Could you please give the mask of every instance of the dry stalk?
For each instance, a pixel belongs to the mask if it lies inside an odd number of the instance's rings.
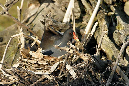
[[[101,0],[98,0],[97,4],[90,19],[85,29],[84,35],[85,33],[84,39],[84,43],[86,39],[86,37],[90,31],[92,27],[94,20],[95,17],[99,8]]]
[[[65,60],[63,64],[62,69],[61,69],[59,74],[58,77],[60,78],[61,75],[63,70],[64,70],[65,65],[68,57],[68,53],[65,58]]]
[[[75,25],[75,21],[74,10],[72,10],[72,16],[73,26],[73,30],[75,33],[76,35]]]
[[[21,4],[20,9],[22,9],[24,0],[21,0]]]
[[[72,9],[74,8],[74,0],[70,0],[67,10],[64,17],[63,22],[65,23],[70,21],[70,17],[72,13]]]
[[[42,76],[41,78],[29,86],[34,86],[39,82],[41,81],[45,78],[47,77]]]
[[[72,13],[73,28],[73,32],[74,31],[76,35],[75,25],[75,21],[74,10],[73,11],[74,7],[74,0],[70,0],[67,10],[64,17],[63,22],[65,23],[70,21],[70,17]]]
[[[96,28],[98,24],[98,22],[96,22],[93,27],[91,31],[91,33],[89,33],[89,34],[86,40],[87,40],[85,44],[85,46],[86,46],[88,42],[89,42],[91,38],[94,34],[96,30]]]
[[[106,86],[109,86],[111,81],[112,81],[112,80],[114,73],[115,72],[118,65],[119,59],[121,58],[122,54],[129,43],[129,41],[128,41],[124,43],[123,44],[121,48],[117,58],[114,66],[110,75],[106,84]],[[128,82],[128,84],[129,84],[129,83]]]
[[[19,37],[21,45],[20,49],[20,53],[22,56],[22,52],[25,45],[25,40],[24,35],[20,35],[20,37]],[[17,8],[18,19],[21,23],[21,17],[23,4],[24,0],[21,0],[21,4],[20,9],[18,5]],[[21,26],[18,26],[18,27],[20,31],[20,33],[23,33],[23,30]]]
[[[22,35],[24,33],[20,33],[12,36],[11,37],[8,42],[5,49],[2,59],[0,63],[0,69],[5,76],[11,76],[8,74],[6,74],[2,68],[6,54],[7,50],[12,39],[15,37]]]
[[[17,8],[18,20],[21,21],[21,11],[18,5]]]
[[[0,63],[1,63],[0,66],[0,70],[2,67],[2,65],[4,61],[7,50],[12,39],[12,37],[11,37],[8,42],[8,44],[7,44],[4,52],[3,57]]]
[[[124,74],[124,73],[118,65],[116,69],[116,70],[118,74],[122,75],[121,76],[125,81],[127,85],[128,86],[129,86],[129,80],[127,76],[127,75]],[[115,65],[115,62],[112,64]]]
[[[66,63],[66,68],[70,74],[70,76],[71,74],[73,78],[76,79],[77,77],[77,76],[76,72],[75,72],[73,67],[71,65],[67,64]]]
[[[20,0],[6,0],[6,3],[4,5],[7,9],[7,11],[15,4]]]
[[[21,23],[21,16],[23,4],[24,0],[21,0],[21,4],[20,9],[18,5],[17,7],[18,17],[18,19]]]
[[[17,8],[18,12],[18,19],[21,23],[21,16],[23,4],[24,0],[21,0],[21,4],[20,9],[17,5],[18,10]],[[24,48],[25,42],[24,41],[25,39],[23,35],[20,36],[21,47],[20,52],[22,51],[22,48]],[[24,31],[23,30],[19,25],[20,33]]]
[[[35,41],[30,45],[33,46],[36,42],[39,46],[41,42],[42,41],[38,40],[38,39],[37,35],[36,37],[31,36],[31,38]]]

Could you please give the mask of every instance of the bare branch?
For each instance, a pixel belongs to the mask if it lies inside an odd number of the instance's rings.
[[[0,15],[7,14],[8,14],[7,10],[0,2],[0,6],[3,10],[1,13],[0,11]]]
[[[10,17],[13,21],[23,28],[25,28],[33,34],[39,38],[40,41],[42,39],[30,29],[29,28],[29,27],[23,24],[18,20],[14,17],[8,13],[7,9],[0,3],[0,5],[2,8],[4,12],[4,14],[5,14]],[[3,13],[3,12],[2,11],[2,13]],[[2,15],[2,14],[1,13],[1,15]]]
[[[1,59],[0,70],[2,67],[2,65],[4,61],[7,50],[12,39],[12,38],[11,36],[10,40],[9,40],[7,45],[6,46],[3,56],[2,61]]]
[[[115,65],[114,66],[110,75],[106,84],[106,86],[110,86],[109,85],[113,77],[114,73],[116,70],[119,60],[120,59],[122,54],[129,43],[129,41],[128,41],[124,43],[123,44],[121,48],[120,53],[119,53],[117,58],[116,61]]]
[[[20,9],[22,9],[24,0],[21,0],[21,4]]]

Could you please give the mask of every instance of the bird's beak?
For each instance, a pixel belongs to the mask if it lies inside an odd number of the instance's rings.
[[[74,40],[79,41],[78,37],[76,35],[74,31],[73,33],[73,39],[76,39]]]

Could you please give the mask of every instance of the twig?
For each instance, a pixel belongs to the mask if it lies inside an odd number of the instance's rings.
[[[75,33],[76,35],[75,25],[75,21],[74,10],[72,10],[72,16],[73,26],[73,30]]]
[[[24,0],[22,0],[21,3],[20,9],[22,9]]]
[[[21,0],[21,4],[20,9],[18,5],[17,7],[18,17],[18,19],[21,23],[21,16],[23,4],[24,0]],[[21,44],[20,51],[21,54],[22,48],[24,48],[25,43],[24,40],[24,36],[22,35],[20,35],[20,40]],[[20,33],[23,33],[23,29],[19,26],[18,27],[20,31]]]
[[[0,3],[0,6],[3,10],[3,12],[0,12],[1,15],[6,14],[8,13],[6,8]]]
[[[4,61],[7,50],[12,39],[12,37],[11,37],[8,42],[8,44],[7,44],[2,58],[0,66],[0,70],[2,67],[2,65]]]
[[[2,68],[5,57],[7,50],[12,39],[12,36],[8,42],[8,44],[7,44],[4,52],[3,57],[0,63],[0,69],[4,75],[9,76],[11,75],[6,74]]]
[[[87,40],[85,44],[85,46],[86,46],[88,42],[89,42],[91,38],[94,34],[94,33],[96,30],[96,28],[98,24],[98,22],[96,22],[93,27],[91,32],[86,39]]]
[[[65,58],[65,60],[63,64],[62,69],[61,68],[60,73],[58,77],[60,77],[62,72],[64,69],[64,67],[66,63],[68,57],[68,53]]]
[[[43,75],[41,78],[29,86],[34,86],[39,82],[45,78]]]
[[[35,37],[31,36],[31,37],[34,41],[33,44],[30,45],[33,46],[36,42],[39,46],[41,42],[40,39],[39,41],[37,36]]]
[[[0,5],[7,16],[8,16],[16,23],[23,28],[25,28],[33,34],[39,38],[40,41],[42,39],[30,29],[29,28],[29,27],[23,24],[18,20],[8,13],[8,12],[4,6],[0,3]]]
[[[125,81],[127,85],[128,86],[129,86],[129,79],[128,78],[124,73],[118,65],[116,69],[117,73],[119,73],[121,76]],[[112,64],[115,65],[115,62]]]
[[[4,6],[7,8],[7,11],[15,4],[20,0],[6,0],[6,2]]]
[[[18,20],[21,21],[21,12],[19,6],[17,6],[17,15],[18,13],[17,17],[18,15]]]
[[[72,8],[72,15],[73,27],[73,32],[74,30],[73,34],[73,38],[77,41],[79,41],[78,36],[77,38],[77,34],[75,28],[75,21],[74,10]]]
[[[101,0],[98,0],[97,4],[90,19],[85,29],[84,35],[85,33],[84,39],[84,43],[85,41],[85,39],[91,29],[91,28],[93,24],[94,19],[96,15],[100,5]]]
[[[120,59],[122,54],[129,43],[129,41],[128,41],[124,43],[123,44],[121,48],[117,58],[114,66],[110,75],[106,84],[106,86],[110,86],[109,85],[113,77],[115,71],[117,67],[119,60]]]
[[[21,83],[22,82],[24,82],[24,84],[26,84],[28,86],[30,83],[30,81],[25,78],[23,78],[25,77],[21,74],[16,70],[15,69],[14,73],[16,77],[20,78]]]
[[[9,82],[5,81],[0,82],[0,85],[5,86],[6,85],[10,85],[17,81],[18,80],[13,80],[15,81],[7,81]]]
[[[18,19],[21,23],[21,16],[23,4],[24,0],[21,0],[21,4],[20,9],[18,5],[17,7],[18,15]]]
[[[9,76],[11,75],[6,74],[2,68],[4,61],[7,50],[12,39],[17,36],[21,35],[21,33],[11,36],[11,38],[9,40],[7,45],[6,46],[2,59],[0,63],[0,69],[4,75]]]
[[[13,18],[13,21],[23,28],[25,28],[33,34],[38,37],[39,41],[40,40],[42,39],[30,29],[29,28],[29,27],[23,24],[19,21],[9,14],[7,14],[12,20]]]

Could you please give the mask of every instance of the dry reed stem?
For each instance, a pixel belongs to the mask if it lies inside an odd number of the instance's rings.
[[[93,25],[94,19],[96,15],[100,5],[101,0],[98,0],[97,4],[90,19],[85,29],[85,35],[88,34],[91,29],[92,25]]]
[[[70,17],[72,13],[72,9],[74,8],[74,0],[70,0],[67,10],[64,17],[63,22],[65,23],[70,21]]]

